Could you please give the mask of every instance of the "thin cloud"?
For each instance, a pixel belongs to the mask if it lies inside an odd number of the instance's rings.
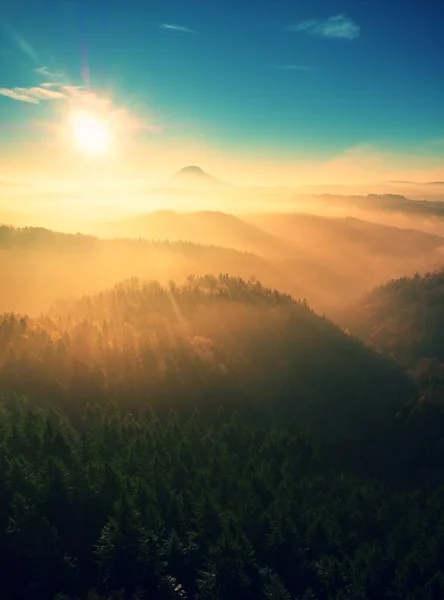
[[[287,29],[288,31],[301,32],[305,32],[309,34],[332,39],[344,39],[353,40],[359,37],[361,28],[351,19],[345,15],[341,14],[330,17],[325,20],[312,19],[303,21],[294,25],[290,25]]]
[[[45,77],[49,79],[53,79],[58,80],[63,77],[63,73],[59,73],[52,71],[51,71],[48,67],[45,66],[34,69],[34,72]]]
[[[16,101],[38,105],[42,102],[54,101],[68,103],[76,110],[83,109],[106,115],[108,120],[113,123],[114,127],[125,133],[145,131],[145,132],[156,133],[164,129],[158,124],[142,120],[132,114],[128,110],[114,106],[110,98],[101,95],[83,86],[65,84],[55,81],[50,82],[43,82],[39,86],[27,87],[0,88],[0,95]],[[33,70],[41,75],[50,76],[46,66]]]
[[[67,85],[60,82],[59,79],[63,77],[63,74],[50,71],[47,67],[43,66],[33,70],[33,72],[53,80],[41,82],[39,86],[25,87],[0,88],[0,96],[5,96],[17,101],[38,104],[42,101],[59,100],[67,100],[97,102],[98,97],[95,93],[85,89],[81,86]]]
[[[170,24],[162,24],[161,23],[160,28],[168,30],[175,31],[190,33],[195,33],[195,31],[186,27],[178,25]]]
[[[40,62],[36,52],[28,41],[16,31],[12,27],[9,22],[4,19],[0,19],[0,29],[4,35],[10,38],[16,45],[20,50],[25,55],[34,62],[38,64]]]
[[[31,45],[21,35],[15,34],[13,38],[20,50],[32,60],[35,62],[38,62],[38,58],[37,54]]]
[[[0,95],[19,101],[37,104],[42,100],[54,100],[65,99],[67,96],[62,92],[40,87],[23,88],[17,87],[12,88],[0,88]]]
[[[304,65],[290,64],[285,64],[281,65],[273,65],[273,68],[278,70],[291,71],[306,71],[310,70],[310,67]]]

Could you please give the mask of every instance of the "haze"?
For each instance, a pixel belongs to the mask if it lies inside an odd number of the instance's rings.
[[[23,19],[18,7],[9,1],[1,28],[2,64],[0,95],[0,220],[12,226],[37,226],[63,232],[92,234],[101,238],[136,237],[160,241],[189,241],[200,247],[184,269],[159,262],[154,272],[163,280],[205,271],[209,244],[254,255],[259,267],[245,268],[229,253],[213,267],[223,271],[260,278],[264,283],[307,298],[318,311],[332,309],[387,279],[438,266],[441,262],[444,131],[439,109],[442,89],[438,56],[443,42],[433,18],[439,6],[432,2],[425,12],[413,3],[402,4],[403,27],[397,27],[398,2],[385,9],[385,22],[376,22],[368,5],[332,8],[321,3],[311,10],[282,3],[258,2],[254,12],[245,7],[231,16],[227,6],[217,17],[194,1],[185,9],[176,1],[173,11],[176,23],[172,25],[160,2],[141,7],[143,28],[122,3],[57,5],[49,21],[30,3]],[[93,291],[89,280],[108,285],[145,268],[142,258],[117,261],[109,246],[97,244],[100,260],[93,270],[96,253],[88,261],[88,270],[70,265],[70,293]],[[51,261],[29,247],[32,273],[51,271],[52,282],[45,284],[44,303],[37,302],[40,293],[21,291],[22,308],[40,310],[59,293],[56,282],[64,264],[57,250]],[[410,35],[420,30],[427,42],[410,53]],[[123,41],[118,50],[106,40],[118,30]],[[5,309],[13,309],[15,298],[2,300]],[[268,50],[260,43],[265,31],[270,41]],[[2,268],[20,273],[3,260]],[[63,46],[54,32],[63,32]]]
[[[1,600],[436,600],[444,598],[444,341],[444,4],[439,0],[315,0],[306,3],[287,0],[47,0],[1,0],[0,17],[0,594]]]

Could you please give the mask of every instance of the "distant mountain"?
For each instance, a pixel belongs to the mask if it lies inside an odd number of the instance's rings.
[[[390,184],[407,184],[416,185],[420,185],[420,183],[418,182],[406,180],[390,180],[386,182]]]
[[[290,252],[287,244],[275,236],[264,231],[260,228],[233,215],[217,211],[201,211],[185,213],[164,210],[139,215],[108,224],[106,235],[116,235],[120,237],[140,237],[148,239],[176,241],[186,241],[206,245],[217,245],[270,257],[282,256]]]
[[[274,267],[266,259],[252,253],[240,252],[234,249],[199,245],[189,242],[157,241],[122,239],[102,239],[87,235],[62,233],[34,227],[15,229],[0,225],[0,281],[7,281],[9,286],[0,293],[0,312],[41,313],[58,298],[97,292],[118,282],[133,277],[149,277],[166,284],[169,280],[182,281],[191,273],[199,277],[208,273],[227,273],[247,279],[253,277],[263,280],[273,287],[277,287],[281,280]],[[1,326],[0,322],[0,347],[1,343]]]
[[[187,166],[178,171],[172,176],[171,180],[173,184],[188,185],[199,187],[227,186],[228,184],[209,174],[199,167],[197,166]]]
[[[392,180],[387,182],[387,183],[392,184],[402,184],[418,186],[427,185],[425,186],[434,185],[443,185],[444,183],[443,181],[420,182],[404,180]]]
[[[334,249],[338,255],[342,251],[349,256],[347,262],[348,266],[356,261],[359,256],[409,257],[413,259],[422,255],[427,256],[444,246],[444,241],[443,237],[411,229],[394,227],[349,217],[343,218],[327,217],[318,215],[299,213],[268,213],[248,215],[245,220],[286,243],[315,255],[318,249],[323,255],[326,249]]]

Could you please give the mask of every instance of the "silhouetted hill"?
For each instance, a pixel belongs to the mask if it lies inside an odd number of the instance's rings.
[[[364,340],[391,354],[403,364],[410,367],[425,359],[434,359],[444,362],[444,295],[444,270],[421,276],[417,274],[413,277],[397,279],[378,287],[364,297],[360,303],[347,313],[347,326]],[[431,365],[435,364],[432,360]]]
[[[180,213],[172,211],[158,211],[124,219],[108,225],[105,231],[112,235],[131,237],[142,237],[148,239],[176,241],[188,241],[198,244],[213,244],[236,249],[242,251],[247,251],[269,257],[285,255],[289,250],[283,241],[234,215],[216,211],[202,211],[187,213]]]
[[[444,202],[439,200],[423,200],[417,199],[413,200],[401,194],[392,194],[388,193],[382,194],[372,194],[364,196],[352,196],[344,197],[341,202],[344,204],[354,205],[360,208],[371,210],[378,210],[400,212],[410,214],[417,214],[423,216],[433,216],[444,217]]]
[[[388,182],[388,183],[395,184],[406,184],[414,186],[421,186],[425,185],[429,186],[440,185],[444,185],[444,182],[440,181],[422,182],[403,180],[393,180]]]
[[[363,292],[392,277],[414,274],[418,269],[435,268],[443,262],[444,238],[434,235],[407,229],[386,226],[353,218],[337,218],[306,214],[283,213],[275,214],[248,215],[245,219],[281,241],[292,250],[281,254],[280,260],[276,262],[288,281],[298,281],[308,301],[319,310],[331,311],[353,298],[358,298]]]
[[[352,260],[357,254],[365,255],[416,256],[425,255],[440,247],[444,247],[444,238],[440,236],[421,232],[416,230],[384,225],[350,217],[340,218],[298,213],[250,215],[248,220],[270,233],[300,248],[302,243],[306,248],[311,248],[314,254],[321,245],[333,255],[333,248],[337,253],[341,247],[350,251]]]
[[[301,214],[261,215],[245,218],[214,211],[205,211],[183,214],[170,211],[161,211],[122,220],[102,227],[102,232],[108,239],[80,235],[60,234],[39,228],[11,229],[2,227],[0,234],[0,274],[9,284],[0,299],[0,310],[15,310],[30,312],[45,310],[49,303],[62,294],[91,293],[131,276],[144,277],[148,275],[165,283],[170,279],[180,280],[189,273],[200,275],[210,272],[224,272],[245,278],[255,277],[267,285],[306,299],[316,310],[329,313],[344,303],[357,298],[366,290],[392,277],[412,274],[416,271],[438,267],[444,260],[443,238],[424,233],[372,224],[354,219],[338,219]],[[114,237],[131,239],[109,239]]]
[[[109,291],[75,301],[58,302],[45,317],[23,320],[5,315],[1,329],[0,381],[2,389],[43,400],[47,393],[65,403],[104,399],[125,398],[126,411],[150,401],[163,410],[181,404],[184,410],[198,406],[210,408],[219,403],[240,409],[247,407],[273,421],[297,420],[331,434],[347,438],[378,435],[392,425],[395,412],[404,405],[414,388],[394,362],[383,358],[343,332],[327,319],[318,316],[305,305],[277,292],[237,278],[207,276],[202,278],[190,278],[184,286],[171,285],[166,287],[133,279]],[[21,377],[22,369],[26,369],[27,377]]]
[[[44,311],[56,299],[62,296],[96,292],[132,276],[155,278],[164,284],[171,280],[182,280],[190,273],[201,275],[210,272],[228,272],[247,279],[251,277],[262,278],[270,285],[277,285],[279,277],[275,270],[265,259],[253,254],[215,246],[205,246],[179,241],[174,242],[127,239],[102,239],[91,236],[59,233],[40,228],[28,228],[16,229],[0,225],[0,279],[8,284],[2,287],[0,297],[0,311],[12,311],[32,313]]]

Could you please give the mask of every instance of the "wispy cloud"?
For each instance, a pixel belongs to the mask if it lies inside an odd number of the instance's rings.
[[[290,25],[286,30],[291,31],[300,32],[304,31],[309,34],[334,39],[344,39],[353,40],[359,37],[361,28],[350,18],[343,14],[339,14],[324,20],[314,19],[306,20],[296,24]]]
[[[58,100],[67,98],[67,96],[62,92],[41,87],[33,87],[27,88],[15,87],[13,88],[0,88],[0,95],[8,97],[14,100],[36,104],[37,104],[42,100]]]
[[[47,67],[43,66],[38,68],[34,69],[34,72],[45,77],[49,79],[59,80],[63,77],[63,73],[54,72]]]
[[[162,24],[161,23],[160,28],[168,30],[183,32],[190,33],[195,33],[195,31],[191,29],[184,26],[172,24]]]
[[[15,45],[20,49],[20,51],[35,63],[39,64],[39,60],[36,52],[29,42],[22,36],[16,31],[13,28],[8,21],[4,19],[0,19],[0,29],[5,36],[10,38]]]
[[[56,88],[60,86],[61,85],[57,82],[53,81],[51,82],[45,82],[41,83],[41,87],[46,88]]]
[[[306,71],[310,70],[310,67],[304,65],[292,64],[284,64],[280,65],[273,65],[273,68],[278,70],[291,71]]]
[[[153,122],[152,117],[149,122],[140,119],[124,108],[116,107],[110,98],[84,86],[72,85],[55,80],[48,82],[44,82],[37,86],[23,87],[0,88],[0,95],[12,100],[36,105],[47,101],[64,102],[75,110],[85,110],[104,115],[109,122],[113,122],[114,127],[125,133],[140,131],[155,133],[163,130],[162,126]],[[57,75],[45,67],[41,67],[33,71],[46,77]]]
[[[25,102],[33,104],[38,104],[42,101],[61,100],[72,100],[76,101],[91,100],[95,100],[98,96],[93,92],[87,90],[81,86],[68,85],[62,82],[65,75],[51,70],[45,66],[34,68],[33,72],[41,76],[45,80],[36,86],[22,87],[0,88],[0,96],[4,96],[21,102]]]

